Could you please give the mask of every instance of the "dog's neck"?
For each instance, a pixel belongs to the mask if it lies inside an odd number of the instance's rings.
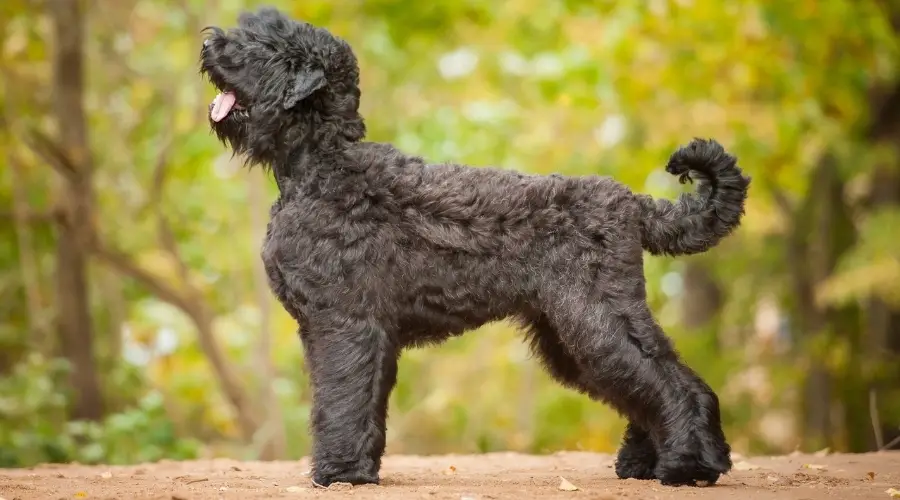
[[[285,155],[270,164],[270,169],[278,186],[281,197],[288,197],[295,191],[292,187],[309,186],[315,184],[320,180],[331,177],[340,167],[341,162],[340,157],[343,153],[353,142],[335,139],[327,142],[307,141],[302,141]]]
[[[280,149],[286,153],[275,156],[268,162],[282,195],[285,195],[289,184],[293,182],[303,182],[303,178],[327,177],[330,173],[323,170],[331,170],[338,164],[337,157],[350,146],[361,141],[365,137],[366,127],[360,114],[354,110],[325,116],[319,113],[310,113],[304,116],[296,126],[292,127],[286,132]]]

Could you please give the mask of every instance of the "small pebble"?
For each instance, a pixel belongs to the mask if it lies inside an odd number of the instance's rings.
[[[349,483],[339,482],[335,482],[330,485],[327,489],[335,491],[343,491],[352,490],[353,486]]]

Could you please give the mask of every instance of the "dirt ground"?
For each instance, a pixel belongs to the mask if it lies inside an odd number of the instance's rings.
[[[118,467],[67,465],[46,465],[28,469],[0,471],[0,498],[7,500],[52,499],[142,499],[177,500],[305,498],[352,498],[358,500],[391,498],[472,500],[489,499],[589,499],[602,500],[625,499],[769,499],[814,500],[830,498],[847,500],[892,498],[891,487],[900,490],[900,452],[853,455],[798,455],[750,458],[735,457],[735,470],[713,487],[665,487],[654,481],[618,480],[612,468],[613,456],[579,452],[566,452],[548,456],[501,453],[473,456],[387,456],[382,471],[382,485],[351,488],[346,484],[324,489],[312,485],[307,474],[308,462],[242,462],[222,459],[181,462],[164,461],[160,463]]]

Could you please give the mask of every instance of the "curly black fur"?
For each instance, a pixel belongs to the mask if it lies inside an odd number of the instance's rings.
[[[430,163],[385,144],[365,142],[356,59],[349,45],[321,28],[292,20],[272,8],[241,14],[238,26],[227,31],[212,27],[201,51],[201,71],[221,90],[235,93],[239,107],[211,126],[217,135],[248,162],[271,169],[281,191],[273,207],[261,255],[274,293],[298,324],[313,388],[313,481],[324,486],[334,482],[377,483],[384,447],[388,398],[397,376],[397,362],[402,350],[455,336],[493,320],[516,317],[527,329],[533,350],[558,381],[613,406],[630,421],[615,469],[620,477],[653,478],[674,485],[714,482],[731,468],[729,449],[721,429],[718,399],[711,389],[683,363],[652,315],[646,301],[642,251],[673,255],[699,253],[712,247],[739,225],[750,181],[717,142],[697,139],[673,154],[666,170],[687,180],[692,172],[699,180],[698,191],[674,203],[635,193],[610,178],[527,175],[505,170]]]

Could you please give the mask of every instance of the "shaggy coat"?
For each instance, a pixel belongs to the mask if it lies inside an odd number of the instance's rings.
[[[323,29],[292,20],[272,8],[241,14],[236,28],[209,28],[201,53],[201,71],[221,92],[210,106],[211,130],[248,163],[270,169],[281,192],[273,207],[261,254],[274,295],[298,323],[312,385],[313,482],[326,486],[334,482],[377,483],[384,449],[388,399],[397,377],[397,361],[403,349],[443,340],[497,319],[515,318],[525,327],[532,349],[557,381],[612,406],[630,421],[615,466],[620,478],[658,479],[670,485],[710,484],[731,468],[729,449],[721,428],[718,399],[710,387],[682,362],[647,306],[642,258],[645,250],[654,255],[686,255],[708,251],[740,224],[749,183],[732,157],[715,141],[697,139],[674,153],[665,169],[683,180],[698,179],[698,191],[671,202],[636,193],[611,178],[528,175],[507,170],[432,163],[385,144],[364,141],[365,125],[359,113],[359,70],[351,46]]]

